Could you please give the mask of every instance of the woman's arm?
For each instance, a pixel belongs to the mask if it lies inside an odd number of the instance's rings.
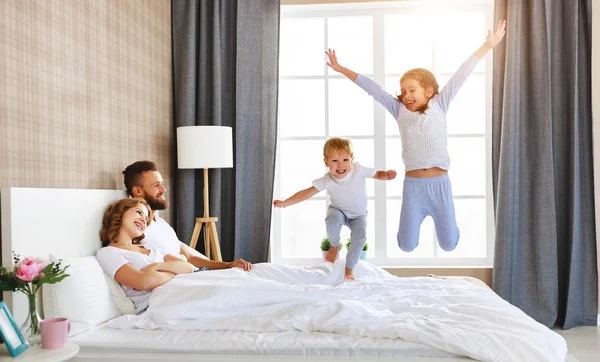
[[[118,269],[114,276],[114,280],[121,284],[125,285],[137,290],[151,290],[164,284],[175,276],[175,274],[170,272],[161,271],[157,269],[159,263],[155,263],[141,270],[136,269],[130,264],[125,264]]]
[[[283,208],[293,205],[306,200],[319,193],[319,190],[313,186],[308,188],[300,191],[296,193],[287,199],[282,201],[283,200],[273,200],[274,207]]]

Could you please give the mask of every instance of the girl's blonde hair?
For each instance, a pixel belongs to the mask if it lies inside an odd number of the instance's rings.
[[[426,89],[431,88],[433,89],[432,97],[439,93],[439,86],[437,82],[436,78],[434,74],[428,70],[423,68],[416,68],[408,71],[403,74],[400,80],[400,84],[401,83],[406,80],[410,79],[418,81],[422,87]],[[417,110],[421,113],[425,113],[425,111],[429,108],[427,102],[422,108]],[[402,102],[403,94],[399,94],[401,95],[397,95],[398,100]]]
[[[352,142],[348,139],[337,137],[332,137],[326,141],[324,146],[323,151],[324,158],[327,158],[331,153],[335,151],[348,153],[353,158]]]
[[[113,241],[116,239],[119,233],[122,223],[123,216],[126,211],[142,203],[147,208],[149,213],[147,224],[149,226],[153,218],[153,212],[147,202],[141,198],[125,198],[117,201],[108,206],[103,216],[102,227],[99,234],[102,242],[102,247],[106,247]],[[133,239],[133,244],[137,244],[146,237],[143,234]]]

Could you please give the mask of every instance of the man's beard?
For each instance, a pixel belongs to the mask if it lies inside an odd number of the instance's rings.
[[[155,197],[152,197],[148,195],[146,195],[145,199],[148,204],[152,210],[165,210],[168,206],[168,201],[165,199],[162,201]]]

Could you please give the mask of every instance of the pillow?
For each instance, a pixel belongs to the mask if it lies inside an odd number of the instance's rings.
[[[112,299],[105,279],[103,270],[94,256],[90,257],[63,259],[62,264],[69,266],[66,272],[69,276],[55,284],[42,284],[42,301],[44,318],[62,317],[66,318],[71,322],[85,324],[91,327],[98,325],[119,316],[119,313]],[[50,260],[55,261],[58,259],[50,255]]]
[[[126,296],[123,290],[119,284],[115,280],[111,278],[105,273],[103,273],[111,296],[114,303],[120,315],[133,314],[137,314],[135,306],[133,302],[128,298]]]

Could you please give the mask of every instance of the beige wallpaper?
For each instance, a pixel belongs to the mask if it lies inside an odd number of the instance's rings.
[[[170,0],[0,0],[0,167],[0,186],[113,189],[124,189],[121,172],[128,164],[140,159],[150,159],[157,163],[169,188],[173,137],[171,47],[171,18]]]

